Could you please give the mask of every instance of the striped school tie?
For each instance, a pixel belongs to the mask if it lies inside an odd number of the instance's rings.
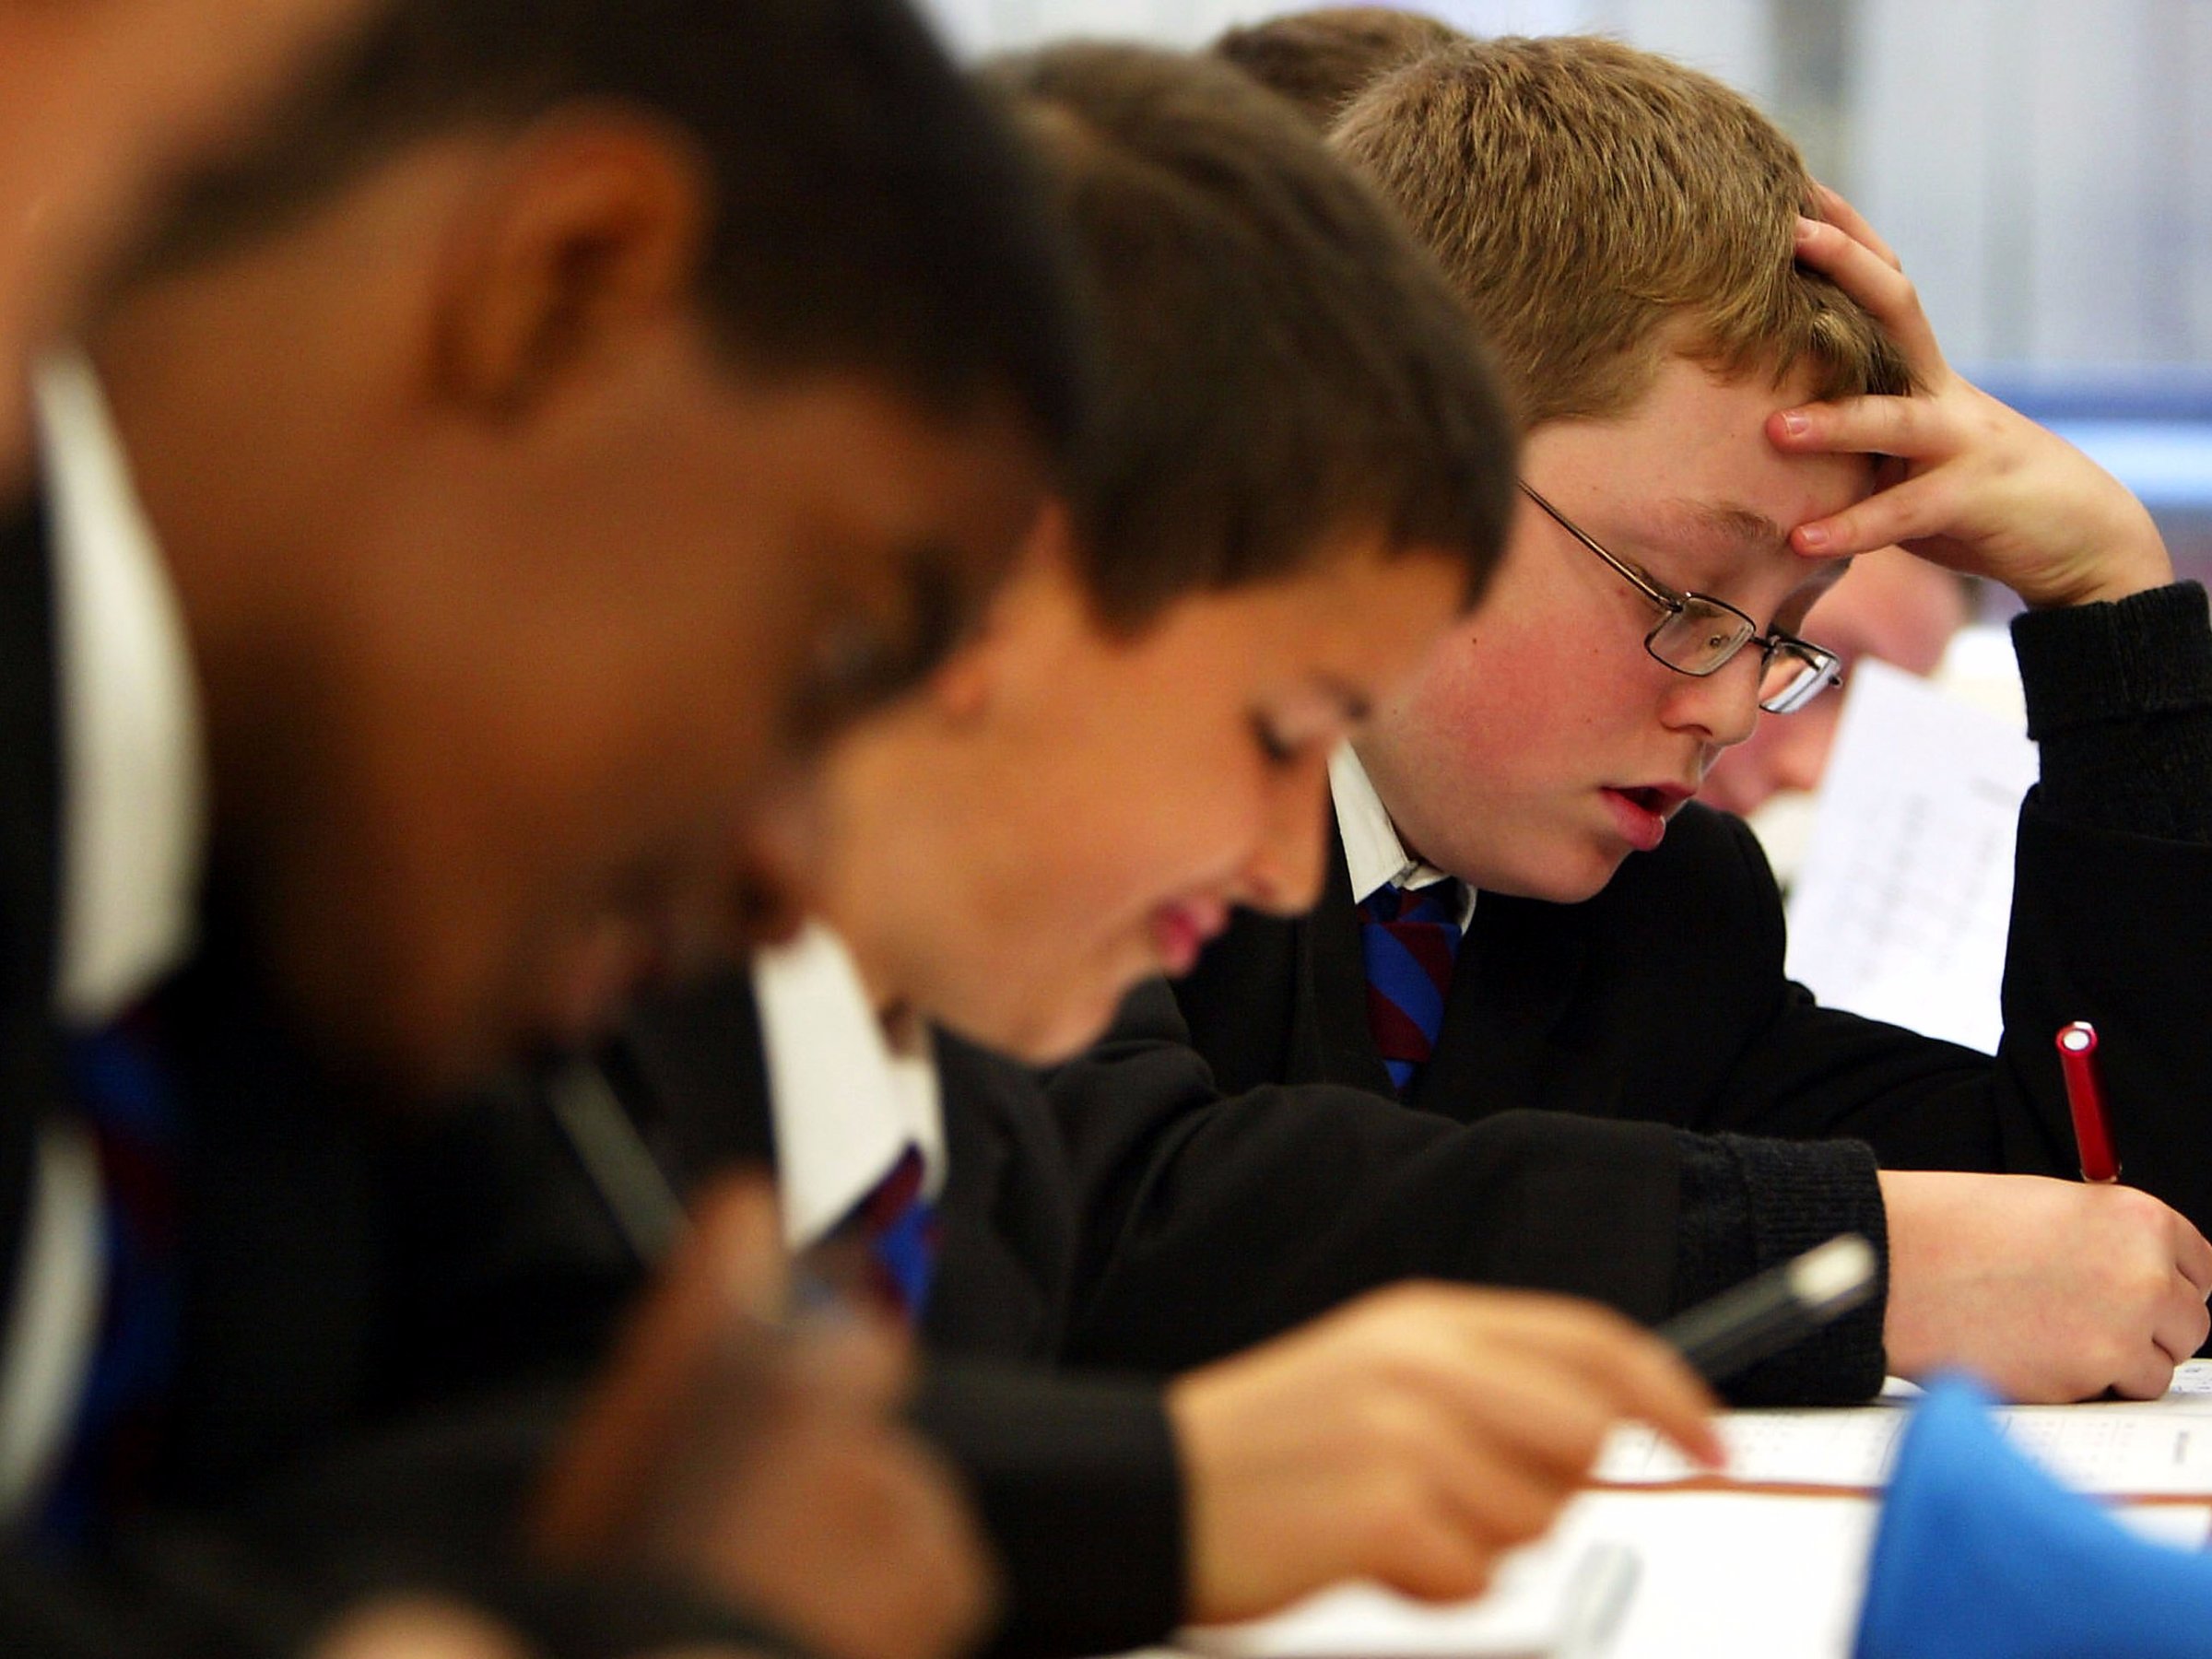
[[[97,1342],[73,1430],[37,1528],[45,1540],[66,1548],[82,1545],[142,1505],[155,1471],[177,1359],[182,1301],[178,1238],[178,1112],[173,1087],[159,1063],[153,1014],[144,1005],[106,1027],[69,1041],[66,1062],[75,1098],[97,1145],[102,1184],[103,1296]]]
[[[1458,880],[1444,880],[1416,890],[1387,884],[1360,903],[1362,946],[1368,984],[1367,1006],[1371,1030],[1396,1091],[1404,1099],[1434,1051],[1442,1022],[1443,1008],[1462,936],[1458,920],[1462,889]]]
[[[911,1143],[878,1184],[860,1200],[845,1222],[833,1231],[831,1240],[854,1245],[861,1256],[860,1288],[882,1310],[912,1328],[918,1326],[924,1311],[941,1242],[942,1230],[937,1211],[924,1191],[924,1163],[919,1149]]]

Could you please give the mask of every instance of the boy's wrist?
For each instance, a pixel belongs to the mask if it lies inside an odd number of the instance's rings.
[[[2032,609],[2044,610],[2114,602],[2171,584],[2176,579],[2172,560],[2149,513],[2130,497],[2126,516],[2093,545],[2077,571],[2053,572],[2047,583],[2010,582],[2019,598]]]

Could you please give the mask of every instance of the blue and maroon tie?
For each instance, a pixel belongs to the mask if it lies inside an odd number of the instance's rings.
[[[178,1241],[178,1117],[173,1088],[159,1059],[159,1021],[151,1005],[141,1005],[111,1025],[70,1041],[67,1065],[76,1100],[97,1146],[103,1187],[104,1286],[98,1339],[69,1442],[38,1523],[47,1543],[72,1548],[132,1513],[142,1502],[153,1475],[177,1356],[182,1298]]]
[[[918,1325],[925,1307],[941,1241],[941,1224],[935,1206],[924,1191],[924,1162],[918,1148],[910,1144],[884,1178],[857,1206],[837,1233],[865,1246],[865,1287],[876,1303],[911,1327]]]
[[[1369,1021],[1379,1052],[1400,1098],[1408,1094],[1435,1049],[1462,934],[1459,924],[1461,884],[1449,878],[1415,890],[1388,884],[1359,903]]]

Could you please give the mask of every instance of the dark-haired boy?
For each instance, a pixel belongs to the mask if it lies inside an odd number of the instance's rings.
[[[1009,1567],[1008,1650],[1080,1653],[1157,1640],[1179,1620],[1250,1617],[1345,1576],[1374,1577],[1435,1597],[1470,1594],[1503,1546],[1541,1527],[1577,1485],[1608,1420],[1637,1414],[1693,1436],[1700,1393],[1646,1335],[1597,1309],[1463,1286],[1401,1286],[1172,1386],[1108,1375],[1053,1378],[1087,1254],[1065,1153],[1037,1079],[1010,1062],[915,1029],[921,1014],[1030,1061],[1059,1057],[1097,1032],[1135,976],[1186,964],[1233,901],[1288,912],[1314,895],[1326,757],[1485,580],[1511,504],[1511,424],[1449,288],[1378,202],[1280,105],[1218,64],[1127,48],[1065,46],[991,69],[1037,144],[1080,253],[1100,327],[1101,412],[1062,522],[1042,523],[982,626],[914,695],[854,725],[828,763],[822,834],[811,860],[850,956],[821,935],[759,969],[760,1020],[742,983],[685,998],[638,1021],[607,1065],[687,1182],[724,1157],[773,1159],[794,1248],[854,1235],[941,1185],[944,1249],[924,1329],[936,1353],[917,1414],[969,1474]],[[877,1264],[911,1309],[930,1256],[921,1226],[878,1232]]]
[[[88,346],[42,379],[42,493],[0,559],[0,1279],[12,1292],[0,1392],[11,1547],[0,1559],[0,1646],[37,1653],[40,1640],[288,1653],[345,1597],[400,1583],[481,1596],[582,1653],[731,1630],[718,1601],[543,1581],[512,1542],[511,1423],[458,1408],[468,1357],[409,1345],[419,1300],[473,1266],[434,1249],[441,1215],[400,1207],[393,1171],[413,1132],[399,1107],[599,1028],[645,974],[690,967],[740,945],[754,844],[803,786],[806,752],[833,721],[926,665],[1002,566],[1077,417],[1073,341],[1052,247],[1018,159],[914,18],[892,0],[750,4],[418,0],[389,9],[268,137],[211,178]],[[964,1558],[866,1653],[935,1654],[966,1628],[979,1570]],[[852,1595],[832,1561],[759,1574],[767,1610],[804,1628],[804,1594]],[[910,1571],[898,1513],[862,1572]],[[398,1418],[419,1431],[347,1461],[335,1453]],[[103,1279],[92,1242],[103,1214],[120,1241]]]
[[[368,0],[262,0],[217,6],[209,0],[134,0],[99,7],[11,9],[0,21],[0,483],[14,487],[21,456],[24,373],[29,353],[70,324],[96,285],[193,161],[251,123],[308,55],[366,11]]]

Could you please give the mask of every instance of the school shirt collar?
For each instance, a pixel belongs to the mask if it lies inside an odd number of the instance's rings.
[[[942,1190],[947,1164],[939,1085],[927,1028],[916,1018],[889,1032],[874,1011],[848,951],[833,931],[813,924],[790,944],[757,954],[752,971],[771,1098],[779,1187],[786,1245],[797,1252],[823,1240],[887,1174],[910,1145],[924,1160],[924,1191],[933,1197]]]
[[[1360,903],[1389,884],[1417,891],[1452,878],[1450,874],[1414,856],[1405,846],[1352,746],[1347,741],[1332,756],[1329,769],[1332,801],[1346,857],[1354,902]],[[1463,881],[1457,921],[1463,934],[1471,923],[1476,902],[1475,888]]]
[[[61,766],[59,925],[53,1000],[58,1023],[80,1030],[105,1024],[143,996],[191,954],[206,822],[206,791],[198,701],[182,619],[94,373],[80,354],[42,362],[33,378],[34,418],[51,529]],[[91,1365],[101,1303],[104,1203],[100,1161],[87,1125],[65,1113],[41,1124],[15,1282],[9,1288],[0,1358],[0,1522],[18,1521],[52,1475]]]
[[[182,616],[95,373],[86,357],[73,351],[43,362],[34,379],[35,408],[53,532],[63,776],[61,901],[55,1006],[64,1024],[83,1029],[110,1020],[184,962],[195,946],[196,909],[206,849],[207,789],[200,708]]]

